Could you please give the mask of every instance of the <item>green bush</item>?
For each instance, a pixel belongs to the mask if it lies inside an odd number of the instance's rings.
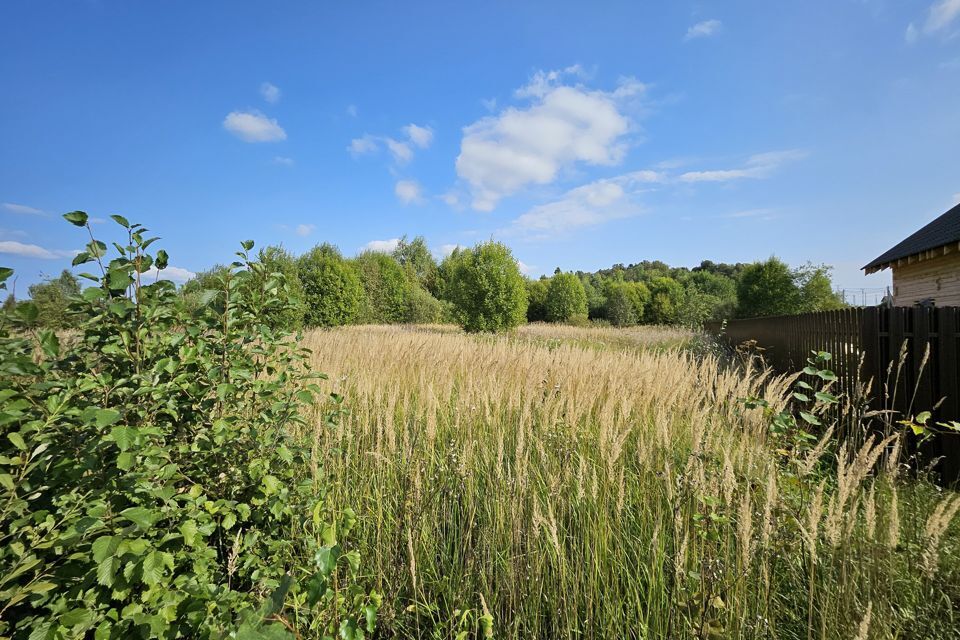
[[[774,257],[767,260],[749,265],[743,269],[737,288],[738,312],[739,317],[753,317],[783,315],[798,313],[801,307],[801,296],[795,281],[794,274],[785,263]]]
[[[437,272],[438,266],[423,236],[417,236],[412,241],[408,241],[406,236],[402,236],[391,255],[407,272],[409,281],[418,285],[435,296],[438,291]]]
[[[394,258],[384,253],[368,251],[361,254],[349,262],[358,272],[365,296],[360,315],[360,323],[403,323],[407,318],[409,310],[408,302],[409,284],[405,271]]]
[[[299,279],[302,285],[305,304],[305,323],[312,327],[329,327],[349,324],[359,319],[364,303],[364,291],[359,277],[351,264],[343,260],[339,253],[328,245],[320,245],[299,258],[297,263]]]
[[[680,321],[680,311],[684,298],[684,288],[674,279],[667,276],[654,276],[647,281],[646,285],[650,293],[650,298],[645,310],[645,321],[652,324],[672,324]]]
[[[650,299],[650,292],[644,284],[637,282],[629,282],[610,280],[605,283],[605,289],[603,313],[603,317],[615,326],[631,326],[639,323],[643,320],[646,306]]]
[[[547,320],[553,322],[567,322],[575,316],[586,316],[588,312],[587,297],[581,280],[574,273],[557,273],[549,281],[545,303]]]
[[[60,276],[32,285],[28,289],[31,302],[36,306],[38,313],[34,326],[41,326],[53,329],[61,329],[73,326],[78,319],[71,317],[68,311],[69,300],[80,293],[80,284],[77,278],[68,270],[63,270]]]
[[[471,332],[508,330],[522,324],[526,320],[527,300],[525,281],[509,248],[501,243],[490,241],[478,245],[471,249],[453,252],[444,262],[445,284],[445,297],[452,303],[458,323],[467,331]]]
[[[547,320],[547,312],[546,305],[548,286],[548,280],[542,278],[538,280],[526,280],[526,287],[528,303],[527,312],[527,318],[528,322],[542,322]]]
[[[290,295],[290,303],[286,309],[274,312],[267,316],[272,327],[290,330],[297,330],[303,326],[306,309],[304,298],[305,293],[299,276],[298,261],[294,255],[279,246],[267,246],[259,251],[257,255],[258,262],[263,265],[263,271],[255,277],[264,282],[272,275],[278,273],[282,275]]]
[[[114,216],[125,232],[116,256],[107,261],[107,244],[94,239],[74,263],[96,262],[95,285],[70,299],[70,312],[85,321],[63,345],[53,331],[22,332],[40,313],[35,303],[20,304],[14,315],[0,314],[0,609],[0,636],[13,639],[92,638],[280,638],[334,636],[357,638],[373,630],[379,598],[356,585],[359,555],[344,548],[344,538],[357,518],[351,511],[335,511],[324,501],[324,472],[316,471],[311,450],[292,435],[305,424],[303,412],[321,393],[307,367],[308,353],[261,319],[288,310],[291,295],[282,273],[270,273],[248,255],[254,244],[248,240],[217,288],[197,291],[197,305],[185,305],[169,281],[141,284],[138,275],[153,266],[162,271],[168,260],[164,251],[149,255],[145,229]],[[85,212],[72,212],[64,218],[92,234]],[[13,272],[0,268],[0,283]],[[335,403],[328,424],[340,413]]]
[[[443,322],[447,312],[443,303],[432,296],[427,290],[416,284],[412,284],[409,290],[407,315],[406,322],[417,324],[429,324]]]

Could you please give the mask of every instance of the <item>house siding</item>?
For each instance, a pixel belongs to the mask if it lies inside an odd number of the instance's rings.
[[[895,306],[912,306],[924,300],[932,299],[937,306],[960,306],[960,252],[955,251],[948,254],[908,264],[893,265],[893,297]]]

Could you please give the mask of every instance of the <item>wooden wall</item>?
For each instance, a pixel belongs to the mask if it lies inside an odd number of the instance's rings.
[[[932,298],[937,306],[960,306],[960,252],[952,251],[951,253],[907,264],[893,265],[893,294],[895,306],[910,307],[924,300]]]

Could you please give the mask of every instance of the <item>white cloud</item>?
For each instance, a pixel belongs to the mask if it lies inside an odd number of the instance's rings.
[[[315,229],[317,225],[311,224],[300,224],[295,227],[295,232],[298,236],[305,237],[311,234]]]
[[[451,190],[438,196],[443,202],[449,206],[454,207],[459,207],[460,203],[460,196],[455,190]]]
[[[786,150],[780,151],[763,153],[754,155],[749,158],[742,168],[699,171],[692,171],[681,174],[678,179],[683,182],[721,182],[742,179],[756,179],[769,177],[776,169],[786,162],[801,159],[808,154],[800,150]]]
[[[263,82],[260,87],[260,92],[265,101],[269,103],[274,104],[280,100],[281,94],[281,90],[270,82]]]
[[[536,267],[528,265],[520,260],[516,260],[517,264],[520,271],[523,275],[530,275],[536,268]]]
[[[0,241],[0,253],[5,254],[28,258],[53,259],[68,257],[76,254],[76,251],[50,250],[35,244],[22,243],[17,241]]]
[[[2,208],[12,213],[26,215],[46,216],[47,214],[42,210],[32,207],[20,204],[10,203],[2,203]]]
[[[482,99],[481,103],[487,111],[495,111],[497,104],[497,98],[491,98],[489,99]]]
[[[960,204],[960,192],[953,194],[952,199],[953,203],[956,204]]]
[[[376,152],[378,148],[376,138],[366,133],[363,137],[353,139],[347,149],[355,157]]]
[[[430,146],[435,132],[429,127],[422,127],[412,123],[401,128],[406,138],[405,141],[386,136],[376,136],[366,132],[362,137],[353,139],[347,150],[355,157],[377,152],[383,146],[389,150],[396,165],[403,165],[409,163],[414,158],[414,151],[411,145],[424,149]]]
[[[914,23],[910,23],[905,33],[905,38],[909,44],[915,41],[922,35],[930,36],[944,31],[951,27],[960,16],[960,0],[936,0],[928,9],[927,16],[920,28]]]
[[[357,117],[358,113],[358,110],[356,106],[351,104],[347,106],[346,111],[347,115],[351,117]]]
[[[391,153],[396,163],[400,165],[408,163],[413,157],[413,152],[408,144],[387,137],[384,141],[387,147]]]
[[[621,161],[626,151],[624,136],[631,130],[632,122],[622,111],[622,101],[643,93],[645,86],[631,78],[623,79],[614,92],[604,92],[560,83],[564,77],[582,74],[579,67],[571,67],[562,71],[537,72],[527,85],[517,90],[516,96],[530,99],[530,106],[507,108],[495,116],[485,117],[464,128],[461,150],[456,162],[457,175],[471,186],[473,209],[491,212],[502,198],[533,184],[550,184],[564,170],[573,168],[578,162],[593,165],[615,165]]]
[[[579,228],[599,225],[612,220],[635,216],[643,211],[634,198],[643,185],[661,182],[665,179],[662,174],[652,171],[638,171],[611,178],[598,180],[570,190],[557,200],[534,207],[514,220],[504,233],[544,238]]]
[[[911,22],[908,25],[905,31],[904,38],[907,43],[911,44],[917,41],[919,37],[919,31],[915,25],[915,24]]]
[[[721,20],[712,19],[699,22],[689,27],[684,38],[685,41],[699,38],[708,37],[718,34],[722,28],[722,24]]]
[[[293,166],[295,163],[293,159],[289,157],[279,156],[275,156],[272,163],[285,166]]]
[[[363,249],[370,251],[385,253],[391,253],[396,249],[400,241],[399,237],[390,239],[384,240],[373,240],[364,245]]]
[[[252,143],[263,142],[274,142],[284,140],[288,137],[284,130],[275,119],[271,119],[257,111],[234,111],[227,115],[223,123],[225,129],[243,141]]]
[[[400,201],[405,205],[413,203],[417,203],[421,201],[421,187],[416,181],[408,180],[399,180],[395,186],[395,194]]]
[[[541,98],[554,88],[560,84],[562,79],[568,77],[582,77],[585,75],[581,66],[578,63],[561,70],[553,70],[547,71],[541,70],[537,70],[530,79],[527,84],[515,90],[514,95],[518,98],[527,98],[534,97]]]
[[[429,126],[425,127],[421,127],[412,123],[402,128],[411,142],[421,148],[428,148],[432,142],[434,136],[434,132]]]
[[[180,267],[172,266],[168,266],[159,273],[159,279],[164,280],[169,280],[177,283],[182,284],[196,277],[196,273]],[[158,272],[156,268],[152,267],[142,274],[142,279],[157,279]]]

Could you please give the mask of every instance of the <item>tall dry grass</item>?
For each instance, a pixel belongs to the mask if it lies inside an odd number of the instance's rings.
[[[922,482],[904,480],[895,456],[897,436],[838,447],[828,434],[810,453],[792,454],[770,438],[762,409],[746,410],[740,399],[757,395],[782,408],[790,381],[761,370],[727,368],[716,358],[682,349],[689,335],[658,329],[654,333],[531,326],[505,337],[473,337],[443,328],[351,327],[307,334],[317,369],[330,374],[330,390],[345,395],[348,412],[334,431],[319,424],[313,433],[320,470],[330,479],[330,500],[361,514],[352,544],[361,551],[365,573],[386,598],[379,622],[382,635],[405,637],[470,637],[485,612],[493,616],[497,638],[960,638],[960,566],[956,517],[960,498]]]

